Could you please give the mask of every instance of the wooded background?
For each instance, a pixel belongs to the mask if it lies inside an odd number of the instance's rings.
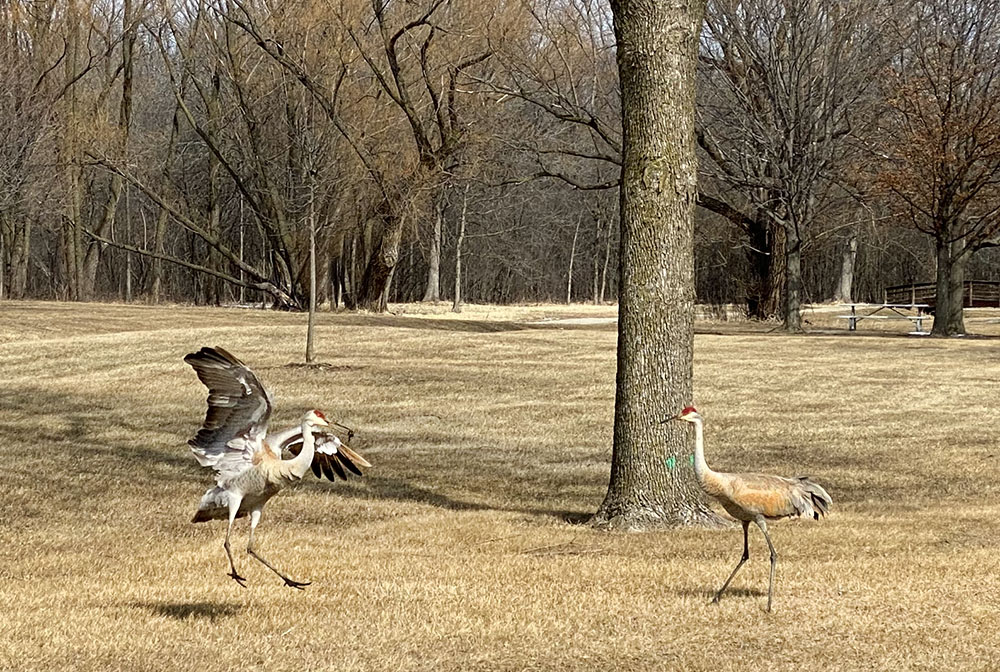
[[[389,301],[614,301],[617,296],[621,115],[610,8],[597,0],[531,0],[491,3],[457,0],[260,1],[256,0],[0,0],[0,298],[110,299],[221,304],[261,302],[294,309],[307,305],[309,228],[317,233],[320,302],[379,310]],[[695,242],[697,298],[707,304],[736,304],[752,318],[781,318],[797,329],[799,302],[881,298],[884,286],[912,282],[1000,279],[994,246],[1000,223],[1000,8],[996,2],[951,0],[877,3],[806,0],[709,1],[701,39],[696,117],[700,180]]]

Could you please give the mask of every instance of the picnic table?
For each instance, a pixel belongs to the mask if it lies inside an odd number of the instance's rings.
[[[923,321],[932,317],[924,312],[930,308],[930,304],[898,303],[868,304],[855,304],[844,304],[850,306],[850,315],[839,315],[838,318],[848,320],[848,331],[856,331],[858,322],[867,319],[884,319],[907,320],[913,324],[914,330],[908,333],[916,335],[924,335],[928,333],[923,327]],[[871,309],[869,312],[859,313],[856,308]],[[914,311],[917,310],[916,314],[907,311]]]

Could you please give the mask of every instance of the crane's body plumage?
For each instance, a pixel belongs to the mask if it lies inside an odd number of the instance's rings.
[[[283,488],[300,480],[311,470],[319,477],[346,478],[346,471],[361,475],[361,467],[371,466],[367,461],[342,443],[339,438],[318,429],[329,424],[321,412],[315,410],[305,413],[300,425],[277,433],[266,442],[267,424],[273,408],[273,400],[250,369],[224,349],[203,347],[199,352],[190,354],[184,358],[209,390],[207,414],[202,427],[188,444],[200,465],[216,470],[216,484],[203,495],[192,522],[220,519],[229,521],[224,545],[231,568],[230,576],[243,586],[245,580],[236,572],[229,541],[234,520],[249,515],[251,520],[248,552],[283,579],[287,585],[300,589],[309,584],[291,580],[257,553],[253,543],[254,532],[266,503]],[[281,451],[287,448],[294,456],[290,459],[282,459]]]
[[[797,516],[819,519],[828,512],[833,500],[822,487],[807,477],[788,478],[769,474],[716,472],[709,467],[704,457],[704,433],[702,418],[693,407],[689,407],[673,418],[693,423],[695,430],[695,447],[694,464],[696,477],[703,490],[718,501],[727,512],[742,523],[744,535],[743,557],[712,601],[717,602],[737,572],[749,558],[748,541],[748,526],[752,521],[761,529],[769,546],[771,565],[767,611],[771,610],[774,576],[777,555],[767,531],[766,521]]]
[[[823,501],[814,497],[829,497],[822,488],[805,477],[789,478],[767,474],[745,473],[717,474],[715,479],[706,478],[701,484],[703,489],[717,500],[730,515],[738,520],[754,521],[759,516],[772,520],[799,516],[818,518],[825,511]]]

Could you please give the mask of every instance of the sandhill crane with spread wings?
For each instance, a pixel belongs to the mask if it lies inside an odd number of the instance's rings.
[[[818,519],[827,513],[832,503],[830,495],[818,484],[806,477],[790,478],[764,474],[730,473],[714,472],[707,464],[704,456],[703,419],[694,407],[688,406],[679,414],[668,419],[692,423],[695,428],[695,441],[694,466],[696,477],[703,490],[718,500],[725,510],[742,523],[744,540],[743,556],[712,601],[717,603],[737,572],[749,558],[748,541],[748,527],[752,521],[762,530],[770,551],[770,572],[767,611],[771,611],[777,555],[768,533],[766,521],[795,516],[802,516]]]
[[[230,545],[230,537],[235,519],[250,515],[250,530],[247,552],[283,579],[286,585],[300,590],[310,583],[292,580],[257,552],[254,545],[254,533],[266,503],[283,488],[300,480],[311,469],[317,477],[333,480],[347,478],[347,471],[361,476],[361,468],[371,466],[366,460],[341,442],[337,436],[320,429],[331,425],[320,410],[311,410],[304,414],[298,426],[267,436],[267,426],[273,406],[271,397],[248,367],[224,349],[204,347],[198,352],[187,355],[183,360],[194,368],[199,378],[209,390],[207,414],[202,427],[188,443],[199,463],[217,471],[216,486],[208,490],[202,498],[192,523],[218,519],[229,520],[224,545],[231,569],[230,576],[245,588],[245,579],[236,572]],[[282,460],[282,450],[288,450],[294,457]]]

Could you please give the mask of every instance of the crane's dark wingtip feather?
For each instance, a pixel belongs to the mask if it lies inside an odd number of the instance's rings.
[[[340,459],[338,455],[327,457],[327,461],[340,480],[347,480],[347,475]]]
[[[349,471],[357,476],[363,476],[363,473],[359,467],[344,454],[339,454],[340,459],[340,463],[348,469]]]
[[[335,460],[329,459],[324,456],[324,457],[320,463],[322,468],[323,474],[329,481],[336,482],[339,472],[336,467],[339,467]]]
[[[197,363],[202,363],[208,361],[215,361],[221,363],[239,366],[245,366],[245,364],[225,349],[220,346],[211,347],[209,346],[204,346],[195,353],[190,353],[184,357],[184,361],[193,366]]]

